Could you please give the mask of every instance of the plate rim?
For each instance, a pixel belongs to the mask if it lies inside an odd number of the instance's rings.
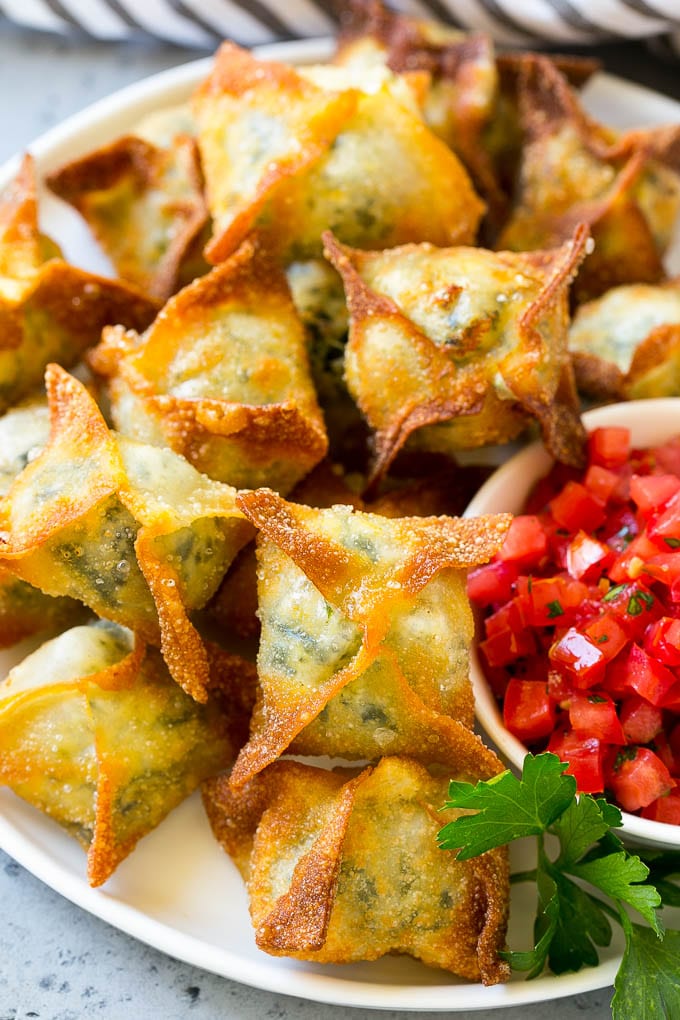
[[[6,789],[0,790],[0,847],[34,876],[75,905],[139,941],[157,949],[171,957],[254,988],[326,1004],[365,1008],[429,1012],[498,1009],[554,1000],[611,986],[619,964],[618,956],[572,974],[558,976],[547,974],[529,983],[521,980],[489,988],[476,983],[402,986],[365,982],[335,976],[329,966],[328,974],[311,973],[300,970],[266,969],[266,962],[272,958],[262,953],[262,966],[181,931],[127,903],[88,886],[84,871],[80,877],[47,853],[1,810],[6,797],[20,800]],[[69,145],[89,131],[103,138],[119,118],[133,121],[143,115],[141,108],[180,102],[212,65],[212,55],[186,62],[140,79],[91,104],[34,139],[26,148],[36,159],[40,172],[78,154]],[[621,95],[621,90],[639,103],[669,108],[667,116],[680,116],[680,100],[606,72],[598,72],[586,91],[595,87]],[[253,49],[258,57],[302,63],[325,59],[334,44],[330,36],[269,44]],[[22,155],[18,152],[0,165],[0,188],[4,187],[16,172]],[[79,150],[85,152],[94,145],[90,140]],[[234,964],[225,967],[225,958]]]

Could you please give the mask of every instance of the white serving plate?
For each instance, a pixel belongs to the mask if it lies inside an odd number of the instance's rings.
[[[620,941],[601,952],[601,965],[559,977],[547,974],[529,983],[518,977],[506,985],[489,988],[461,981],[409,959],[390,957],[371,963],[331,967],[269,957],[255,948],[244,889],[239,874],[212,837],[197,794],[188,800],[143,841],[101,890],[90,890],[85,877],[85,858],[79,847],[55,824],[4,789],[0,791],[0,847],[48,885],[78,905],[138,939],[184,961],[252,986],[316,1001],[356,1007],[424,1011],[484,1010],[527,1004],[582,993],[612,984],[619,963],[621,947]],[[41,175],[130,129],[141,117],[158,108],[183,102],[207,72],[211,61],[202,60],[164,72],[115,93],[43,135],[30,147]],[[590,113],[617,127],[648,125],[680,120],[680,103],[608,75],[597,75],[584,92]],[[75,263],[100,271],[110,268],[75,213],[43,191],[40,221]],[[264,46],[258,55],[301,63],[325,59],[333,45],[324,39]],[[513,891],[510,942],[515,949],[530,945],[533,909],[528,889]],[[0,653],[0,672],[4,672],[29,649]],[[18,156],[0,168],[0,189],[6,185],[18,166]],[[519,850],[513,868],[531,866]]]

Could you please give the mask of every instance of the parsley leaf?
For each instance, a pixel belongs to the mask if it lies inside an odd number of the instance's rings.
[[[559,904],[558,922],[549,952],[548,961],[551,970],[557,974],[579,970],[583,965],[594,966],[600,961],[595,946],[606,946],[610,943],[612,934],[611,926],[599,902],[564,875],[556,871],[552,874],[557,888]]]
[[[645,859],[628,851],[615,832],[622,822],[620,811],[602,798],[576,794],[575,780],[565,773],[567,766],[553,754],[527,755],[521,780],[508,771],[488,781],[475,784],[451,781],[446,808],[475,811],[445,825],[438,835],[442,849],[457,849],[462,860],[528,835],[537,837],[537,868],[513,876],[513,881],[535,881],[538,891],[533,950],[503,952],[513,969],[526,972],[528,979],[539,975],[546,965],[557,975],[599,963],[598,948],[609,944],[612,936],[611,919],[620,922],[626,935],[627,948],[617,980],[614,1017],[620,1020],[680,1016],[680,932],[666,932],[657,910],[664,903],[680,904],[680,855],[649,850]],[[633,908],[649,923],[647,928],[632,923],[625,908]],[[559,840],[559,852],[551,857],[545,844],[547,834]],[[664,967],[664,981],[657,978]]]
[[[663,925],[655,910],[661,905],[661,898],[655,887],[643,884],[649,873],[649,869],[641,862],[640,858],[622,851],[579,864],[573,865],[569,868],[570,873],[598,888],[612,898],[627,903],[636,909],[648,922],[659,936],[663,933]]]
[[[580,860],[593,844],[608,832],[609,824],[603,815],[600,805],[591,797],[581,797],[579,802],[573,799],[565,811],[552,825],[549,830],[560,838],[560,854],[556,862],[559,867],[566,867]]]
[[[479,814],[459,818],[445,825],[439,834],[439,844],[442,849],[459,849],[458,859],[465,860],[524,836],[540,834],[564,812],[574,798],[577,785],[573,777],[562,775],[568,766],[551,753],[527,757],[521,781],[508,770],[486,782],[470,783],[451,781],[449,788],[449,800],[444,808],[478,808]]]
[[[653,1020],[680,1016],[680,974],[677,961],[680,957],[680,932],[668,930],[662,942],[655,936],[651,929],[632,923],[623,915],[622,921],[626,934],[626,947],[621,965],[615,980],[615,993],[611,1004],[613,1020]]]

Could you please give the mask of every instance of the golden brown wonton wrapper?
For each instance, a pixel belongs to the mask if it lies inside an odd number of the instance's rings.
[[[261,636],[257,667],[261,690],[252,723],[250,740],[239,756],[231,779],[240,785],[288,749],[294,753],[336,755],[352,760],[377,758],[384,753],[407,753],[430,762],[441,748],[456,747],[463,768],[489,754],[469,729],[473,721],[473,699],[469,676],[469,651],[474,626],[467,598],[465,568],[488,560],[500,545],[510,520],[509,515],[488,516],[474,521],[441,517],[392,520],[339,505],[319,510],[287,502],[270,490],[259,490],[238,495],[238,504],[261,532],[258,541],[258,587]]]
[[[257,616],[258,603],[257,592],[257,566],[254,542],[240,552],[228,572],[216,595],[207,608],[210,618],[220,626],[223,634],[235,634],[243,639],[259,635],[260,628]],[[292,501],[314,507],[328,507],[340,503],[352,505],[356,509],[363,509],[363,501],[346,483],[341,469],[325,459],[297,485],[289,497]]]
[[[569,342],[578,387],[587,395],[601,400],[634,399],[680,395],[680,278],[657,286],[646,284],[633,284],[612,289],[598,299],[580,306],[570,327]]]
[[[438,813],[446,798],[451,771],[431,773],[423,766],[407,758],[389,757],[355,775],[344,770],[331,772],[292,761],[278,761],[236,793],[222,777],[204,784],[204,802],[216,837],[241,870],[248,887],[251,915],[258,947],[271,954],[329,964],[375,959],[389,952],[405,953],[461,976],[491,984],[508,979],[509,967],[498,956],[504,947],[509,897],[507,851],[501,848],[464,862],[437,847],[437,832],[456,812]],[[456,775],[479,776],[479,772],[453,768]]]
[[[552,252],[496,253],[477,248],[437,249],[430,245],[410,245],[381,252],[363,252],[343,247],[330,235],[325,235],[327,256],[343,276],[352,321],[345,362],[348,387],[376,435],[373,479],[379,478],[411,435],[423,447],[444,452],[512,439],[533,419],[538,419],[548,450],[562,462],[580,464],[584,439],[567,348],[567,289],[587,249],[587,228],[579,227],[571,240]]]
[[[210,651],[210,701],[201,707],[174,684],[158,652],[133,639],[133,634],[114,624],[101,624],[77,627],[48,642],[12,670],[0,687],[0,782],[59,822],[88,851],[88,877],[93,887],[103,883],[140,840],[205,779],[228,766],[246,733],[254,679],[254,667],[213,647]]]
[[[169,148],[158,148],[142,138],[127,135],[51,173],[46,181],[53,192],[76,208],[86,221],[113,264],[117,274],[161,302],[199,273],[186,276],[187,264],[196,262],[196,245],[209,219],[202,189],[202,179],[196,142],[188,137],[178,137]]]
[[[494,216],[499,216],[506,205],[506,198],[500,191],[490,156],[483,143],[483,135],[497,104],[498,80],[492,37],[480,33],[467,34],[442,24],[396,13],[375,0],[355,0],[347,6],[334,62],[344,66],[370,69],[383,65],[398,74],[427,73],[427,80],[422,92],[422,113],[427,124],[460,158],[471,176],[476,188],[490,206]]]
[[[256,229],[269,249],[288,261],[320,256],[322,231],[331,226],[342,240],[362,247],[382,247],[415,239],[444,244],[472,242],[483,207],[455,155],[428,128],[405,96],[403,103],[386,82],[372,93],[347,84],[340,68],[300,69],[261,60],[227,42],[219,50],[213,72],[196,94],[194,105],[209,205],[215,221],[215,234],[205,253],[215,263],[232,253],[250,230]],[[330,84],[315,84],[314,76],[332,80]]]
[[[16,577],[7,570],[0,568],[0,648],[6,648],[24,638],[44,630],[58,630],[79,622],[86,614],[85,606],[70,598],[53,598]],[[49,413],[45,396],[41,394],[34,394],[0,417],[0,499],[6,494],[14,479],[47,442],[49,435]]]
[[[118,329],[107,331],[102,345],[90,354],[90,364],[100,373],[111,376],[110,397],[114,422],[123,433],[159,445],[168,445],[208,476],[244,488],[268,485],[286,492],[326,454],[327,442],[323,419],[312,383],[303,327],[294,308],[283,271],[247,241],[238,253],[171,299],[143,339]]]
[[[571,234],[576,223],[588,223],[596,246],[580,271],[574,290],[578,303],[593,297],[616,285],[631,282],[656,282],[664,275],[661,259],[680,207],[680,161],[676,160],[680,127],[649,132],[633,132],[617,141],[614,134],[587,117],[568,83],[549,59],[535,55],[524,55],[519,87],[519,108],[524,140],[516,206],[498,241],[498,247],[524,251],[561,244]]]
[[[235,503],[235,489],[202,476],[179,455],[112,434],[85,387],[57,366],[49,366],[46,379],[51,415],[51,434],[47,446],[16,478],[0,506],[0,566],[51,595],[67,595],[81,600],[100,615],[130,627],[152,642],[160,642],[172,676],[195,698],[205,700],[208,671],[207,653],[187,613],[204,605],[213,594],[237,551],[253,533]]]
[[[56,244],[39,232],[33,159],[27,155],[15,180],[0,198],[0,413],[40,383],[47,363],[55,359],[65,366],[73,365],[80,357],[85,348],[98,340],[103,326],[109,323],[119,323],[136,328],[146,328],[157,307],[139,291],[123,283],[93,275],[64,261]]]

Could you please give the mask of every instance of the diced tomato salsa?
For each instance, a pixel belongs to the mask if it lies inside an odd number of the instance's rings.
[[[517,515],[495,560],[470,573],[468,588],[471,600],[483,610],[485,634],[479,645],[493,692],[501,703],[505,726],[533,751],[549,749],[566,761],[582,792],[603,793],[629,812],[680,825],[680,437],[648,451],[631,449],[629,429],[601,427],[589,435],[588,464],[582,474],[558,465],[534,487],[523,514]]]

